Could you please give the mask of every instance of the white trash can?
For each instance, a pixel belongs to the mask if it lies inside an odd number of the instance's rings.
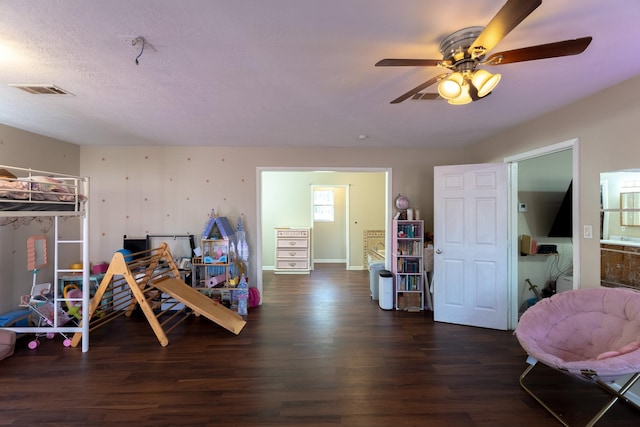
[[[389,310],[393,309],[393,303],[394,299],[393,292],[393,275],[391,271],[382,269],[379,273],[379,304],[380,308],[385,310]]]
[[[384,263],[378,262],[369,262],[370,280],[370,297],[374,300],[379,300],[379,274],[380,270],[384,269]]]

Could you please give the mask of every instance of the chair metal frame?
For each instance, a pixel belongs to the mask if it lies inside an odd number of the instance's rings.
[[[633,374],[629,380],[617,390],[608,383],[599,378],[597,372],[590,370],[583,370],[581,373],[582,377],[595,383],[607,392],[613,396],[589,421],[585,427],[591,427],[595,425],[615,403],[620,400],[634,408],[640,411],[640,405],[631,400],[625,395],[640,378],[640,372]],[[539,361],[530,355],[526,360],[529,365],[521,375],[519,379],[520,386],[552,415],[565,427],[570,427],[568,423],[555,411],[549,406],[529,388],[524,383],[525,378],[533,369]]]

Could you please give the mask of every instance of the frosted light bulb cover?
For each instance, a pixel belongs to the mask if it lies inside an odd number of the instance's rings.
[[[438,87],[438,91],[441,96],[446,99],[454,99],[461,95],[463,88],[462,88],[464,80],[462,74],[456,72],[451,74],[446,78],[440,81]]]

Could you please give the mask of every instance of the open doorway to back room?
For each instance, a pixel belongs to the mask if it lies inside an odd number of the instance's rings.
[[[511,301],[511,324],[514,328],[520,315],[539,298],[536,292],[541,295],[580,287],[579,262],[580,257],[579,212],[580,183],[578,171],[579,145],[578,138],[567,141],[551,145],[505,158],[505,162],[512,163],[511,175],[512,185],[511,221],[512,261],[511,277],[513,282]],[[568,215],[561,223],[566,225],[560,234],[557,229],[558,218],[563,211],[562,206],[567,198],[571,208]]]
[[[273,274],[276,260],[276,228],[297,227],[310,229],[310,248],[316,252],[315,241],[325,242],[326,248],[330,248],[335,245],[344,246],[344,255],[331,256],[325,251],[320,262],[341,259],[349,270],[366,270],[367,266],[363,264],[363,238],[366,230],[385,230],[389,221],[391,170],[386,168],[294,168],[285,169],[257,168],[258,200],[258,223],[256,260],[259,270]],[[328,238],[326,234],[317,235],[312,213],[314,205],[312,198],[313,193],[310,189],[316,187],[344,189],[344,207],[339,208],[345,214],[342,237]],[[258,288],[262,293],[262,274],[258,274]],[[315,260],[315,254],[311,253],[311,260]],[[335,239],[342,240],[334,244]],[[312,268],[309,274],[313,274]]]
[[[349,240],[347,237],[349,233],[349,223],[348,219],[349,213],[347,204],[349,185],[335,185],[331,186],[317,185],[311,185],[311,197],[313,205],[312,212],[312,227],[315,232],[312,244],[313,264],[321,263],[344,264],[345,268],[350,264],[348,257]]]

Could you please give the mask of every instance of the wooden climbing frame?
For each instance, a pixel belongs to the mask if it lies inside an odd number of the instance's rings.
[[[169,342],[166,334],[193,314],[201,315],[218,324],[236,335],[240,333],[246,322],[241,316],[197,291],[183,281],[165,242],[157,248],[126,255],[119,252],[115,253],[104,276],[89,305],[89,332],[107,324],[122,315],[131,316],[136,306],[140,307],[162,346],[166,346]],[[78,332],[73,336],[71,345],[76,347],[82,339],[82,333]]]

